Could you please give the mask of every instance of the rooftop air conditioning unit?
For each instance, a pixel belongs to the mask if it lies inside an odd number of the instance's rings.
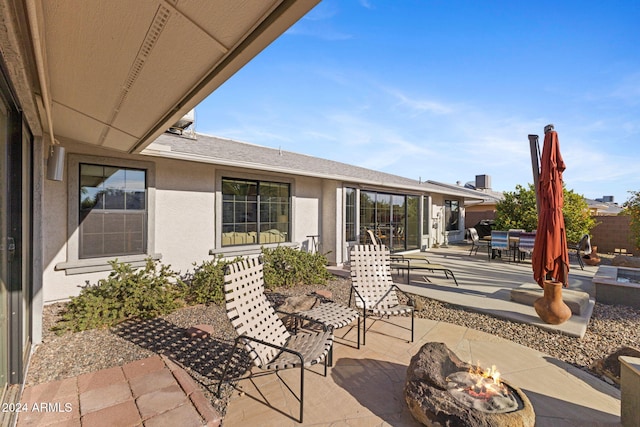
[[[195,109],[192,109],[180,119],[176,123],[170,127],[169,132],[182,135],[185,130],[192,125],[195,121]]]
[[[491,189],[491,177],[488,175],[476,175],[475,179],[476,183],[475,187],[477,188],[475,189]]]

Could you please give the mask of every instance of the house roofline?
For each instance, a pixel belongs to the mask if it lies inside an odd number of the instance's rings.
[[[275,155],[292,155],[302,159],[315,160],[322,160],[337,168],[341,166],[357,168],[363,171],[367,171],[381,174],[381,179],[375,179],[365,178],[351,174],[329,173],[271,164],[267,162],[259,162],[219,157],[221,156],[174,150],[171,145],[165,144],[156,140],[144,149],[141,154],[149,156],[210,164],[229,167],[238,167],[246,169],[280,173],[346,182],[356,185],[402,190],[425,194],[433,194],[457,196],[466,199],[483,200],[482,197],[470,195],[435,183],[421,183],[417,181],[413,184],[397,182],[388,182],[384,177],[392,177],[407,181],[408,178],[355,166],[340,162],[264,146],[205,134],[196,134],[202,137],[216,139],[228,144],[233,144],[239,147],[247,146],[262,150]],[[184,140],[184,144],[198,144],[199,140],[165,133],[163,139],[168,139],[174,143]]]

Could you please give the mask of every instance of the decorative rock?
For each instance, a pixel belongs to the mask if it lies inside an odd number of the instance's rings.
[[[278,309],[280,311],[286,313],[294,313],[309,310],[315,306],[318,301],[315,296],[307,295],[303,295],[301,296],[293,296],[286,298],[284,302]]]
[[[332,299],[332,292],[326,289],[323,289],[315,291],[315,294],[325,299],[330,300]]]
[[[600,374],[605,380],[608,379],[620,385],[620,376],[621,368],[619,358],[621,356],[626,356],[640,358],[640,350],[632,347],[622,347],[611,354],[604,358],[594,362],[592,368]]]
[[[629,256],[621,255],[616,255],[612,261],[612,266],[616,266],[634,268],[640,268],[640,257]]]
[[[200,324],[189,328],[186,330],[185,335],[190,338],[195,339],[205,339],[212,335],[214,331],[214,327],[211,325]]]
[[[506,384],[519,399],[519,409],[511,412],[499,413],[490,413],[477,410],[464,405],[454,398],[447,390],[447,377],[455,372],[468,371],[473,367],[460,360],[444,343],[432,343],[424,344],[418,353],[414,355],[408,368],[405,386],[405,399],[410,411],[415,419],[425,425],[434,427],[460,425],[474,427],[487,426],[526,427],[535,425],[535,413],[529,400],[523,392],[516,387]]]

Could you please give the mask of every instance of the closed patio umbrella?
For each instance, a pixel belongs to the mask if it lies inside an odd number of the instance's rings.
[[[563,185],[562,174],[566,167],[560,152],[558,137],[552,125],[545,127],[545,136],[543,149],[540,161],[540,171],[538,187],[539,212],[537,233],[532,256],[533,279],[545,290],[545,297],[559,299],[557,303],[565,306],[558,309],[563,313],[550,315],[546,313],[540,313],[551,309],[558,311],[556,307],[543,307],[543,297],[534,304],[540,317],[548,323],[558,324],[564,322],[571,314],[570,310],[562,301],[561,288],[568,286],[569,259],[564,218],[562,211],[564,201],[563,196]],[[565,315],[566,319],[562,320]]]

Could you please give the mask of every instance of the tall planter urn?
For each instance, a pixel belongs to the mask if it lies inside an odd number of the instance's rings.
[[[539,317],[546,323],[556,325],[564,323],[571,317],[571,310],[564,302],[562,298],[562,283],[549,280],[545,280],[543,283],[543,297],[537,299],[534,303],[534,307]]]

